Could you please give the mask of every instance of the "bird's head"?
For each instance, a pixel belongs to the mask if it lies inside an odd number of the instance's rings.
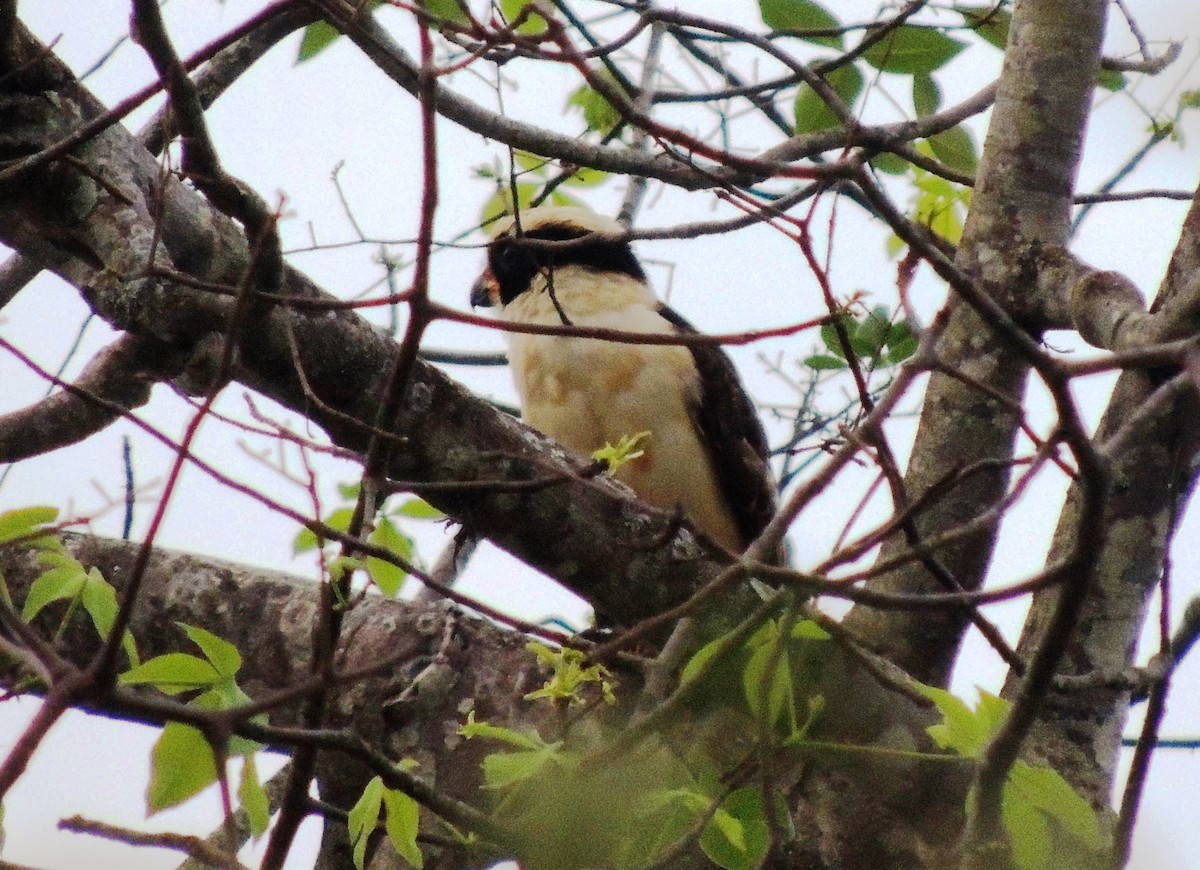
[[[585,208],[556,206],[524,209],[517,218],[507,217],[497,221],[487,251],[487,267],[471,289],[472,306],[505,306],[532,286],[534,278],[541,272],[573,266],[600,272],[617,272],[645,282],[645,274],[627,242],[614,240],[613,236],[625,234],[625,228],[618,222]],[[577,244],[562,245],[545,244],[573,242],[581,239]]]

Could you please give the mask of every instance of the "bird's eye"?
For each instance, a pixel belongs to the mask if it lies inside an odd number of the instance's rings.
[[[522,252],[516,245],[510,242],[502,247],[499,252],[501,265],[511,265],[516,263],[521,257]]]
[[[498,247],[493,268],[494,272],[511,274],[520,272],[535,271],[537,267],[533,253],[528,246],[513,241]]]

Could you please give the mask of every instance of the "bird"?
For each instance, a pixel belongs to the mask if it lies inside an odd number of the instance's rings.
[[[775,491],[765,431],[728,355],[715,343],[635,344],[574,336],[506,332],[509,360],[524,421],[581,457],[590,458],[595,450],[640,433],[650,433],[638,444],[644,453],[620,465],[613,474],[643,500],[665,511],[682,511],[697,529],[730,552],[740,553],[759,535],[776,511]],[[580,205],[528,208],[496,222],[487,249],[487,266],[470,291],[472,306],[497,308],[501,319],[510,323],[599,328],[636,333],[695,335],[697,330],[655,295],[620,223]]]

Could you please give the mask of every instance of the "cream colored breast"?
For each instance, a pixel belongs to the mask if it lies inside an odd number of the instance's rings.
[[[616,475],[648,501],[668,511],[681,504],[690,517],[722,544],[737,551],[743,545],[720,495],[707,450],[700,441],[691,414],[698,401],[700,385],[689,348],[676,345],[639,345],[580,338],[509,333],[510,359],[525,421],[585,458],[606,443],[615,444],[623,437],[649,431],[644,456],[621,468]],[[657,300],[645,285],[621,275],[598,275],[579,268],[565,268],[555,274],[554,294],[572,324],[647,333],[672,333],[675,327],[657,312]],[[557,324],[563,323],[544,285],[537,291],[524,293],[505,308],[504,318],[515,322]]]

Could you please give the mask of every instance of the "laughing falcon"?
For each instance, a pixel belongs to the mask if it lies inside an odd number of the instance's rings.
[[[741,552],[761,531],[774,513],[775,497],[764,431],[728,357],[716,344],[630,344],[595,339],[507,332],[510,362],[525,421],[583,458],[623,437],[651,433],[640,445],[645,454],[622,465],[614,474],[648,502],[668,511],[680,508],[708,536],[731,551]],[[619,223],[581,207],[546,207],[526,210],[500,223],[488,247],[488,267],[472,289],[472,305],[498,307],[502,318],[513,323],[603,328],[638,333],[695,334],[690,324],[656,298],[628,243],[611,240],[625,230]],[[578,244],[553,247],[539,243],[579,240]]]

